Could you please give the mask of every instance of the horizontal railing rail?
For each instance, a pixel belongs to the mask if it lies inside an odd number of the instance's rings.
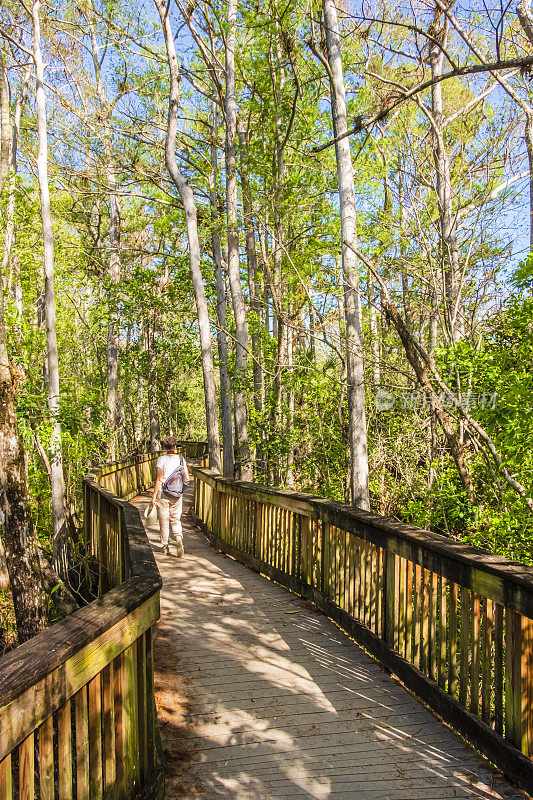
[[[157,454],[136,456],[95,469],[83,480],[85,543],[98,564],[97,599],[0,659],[0,800],[54,800],[123,800],[136,797],[158,800],[164,793],[163,763],[155,710],[152,647],[152,628],[158,619],[161,579],[138,510],[125,501],[154,483]],[[187,457],[205,463],[206,444],[181,442],[180,449]]]
[[[533,791],[533,570],[438,535],[318,497],[226,479],[207,469],[195,468],[194,515],[213,545],[314,603],[376,657],[445,720],[527,791]]]

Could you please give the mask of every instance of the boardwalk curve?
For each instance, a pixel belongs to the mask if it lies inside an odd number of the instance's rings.
[[[156,526],[147,529],[162,577],[161,616],[155,646],[157,704],[166,759],[166,796],[171,800],[186,798],[262,800],[269,798],[362,798],[370,800],[446,800],[450,798],[526,798],[525,794],[511,784],[443,724],[347,636],[309,604],[213,549],[188,514],[191,492],[185,498],[184,535],[186,554],[182,560],[160,553]],[[147,494],[132,501],[142,510],[149,499]]]

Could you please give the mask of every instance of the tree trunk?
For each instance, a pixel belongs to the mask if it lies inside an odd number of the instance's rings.
[[[261,364],[261,339],[259,333],[261,318],[261,304],[259,300],[261,289],[258,279],[257,256],[253,215],[252,194],[250,185],[248,159],[248,137],[239,118],[237,124],[240,148],[240,155],[242,195],[246,248],[250,294],[250,309],[253,315],[251,341],[252,339],[253,369],[254,395],[254,407],[257,414],[262,413],[264,392],[263,377],[263,370]]]
[[[463,333],[463,318],[459,294],[459,283],[460,273],[457,234],[457,222],[452,203],[452,186],[449,156],[445,144],[443,132],[444,118],[442,83],[438,82],[433,85],[431,89],[433,122],[431,126],[436,174],[436,185],[440,222],[441,254],[443,263],[444,279],[443,295],[445,302],[445,315],[450,337],[452,342],[458,341]],[[444,54],[438,40],[445,44],[448,30],[448,23],[440,10],[435,10],[433,27],[440,32],[430,44],[429,60],[433,80],[442,76]]]
[[[212,243],[217,291],[217,320],[218,324],[217,341],[219,360],[221,418],[222,428],[222,438],[223,476],[230,478],[234,478],[233,428],[231,394],[231,386],[228,368],[228,349],[226,332],[227,316],[227,305],[220,236],[217,186],[218,182],[218,150],[217,146],[218,132],[218,107],[214,102],[212,107],[213,117],[213,131],[211,149],[210,195],[212,232]]]
[[[327,57],[331,75],[331,93],[334,137],[344,137],[335,142],[339,190],[342,244],[342,265],[345,299],[349,426],[350,484],[351,501],[356,508],[370,509],[366,419],[364,386],[363,346],[361,321],[359,313],[359,287],[356,257],[352,249],[357,243],[354,179],[349,140],[345,134],[348,130],[346,114],[345,91],[337,14],[333,0],[323,0],[324,22],[327,50]]]
[[[52,513],[54,536],[54,565],[59,575],[65,580],[67,569],[67,555],[68,533],[66,524],[64,486],[59,399],[60,394],[54,287],[54,248],[52,220],[48,179],[46,103],[44,89],[44,68],[40,46],[40,21],[39,16],[40,0],[34,0],[32,7],[33,41],[33,55],[36,77],[36,99],[38,146],[37,164],[40,195],[43,238],[45,281],[45,308],[47,343],[48,406],[53,425],[50,446],[50,462],[52,471],[51,490]]]
[[[11,158],[10,157],[12,140],[11,135],[10,94],[6,67],[2,50],[0,48],[0,195],[2,192],[6,182],[9,171]]]
[[[239,245],[237,211],[236,138],[235,64],[236,17],[237,9],[236,0],[228,0],[228,26],[225,48],[225,65],[226,87],[225,101],[226,123],[226,140],[225,144],[227,212],[228,228],[228,273],[236,328],[235,345],[234,412],[236,448],[236,477],[250,482],[253,478],[253,470],[248,439],[247,424],[246,389],[246,374],[248,339],[248,330],[246,310],[240,277]]]
[[[175,155],[180,77],[173,36],[168,15],[168,7],[164,0],[155,0],[162,24],[169,63],[170,81],[169,109],[167,125],[165,152],[165,162],[170,175],[179,192],[185,213],[190,259],[191,274],[197,310],[202,358],[207,434],[210,466],[217,472],[221,472],[218,421],[218,412],[208,310],[204,286],[200,266],[201,259],[197,220],[197,211],[192,190],[177,166]]]
[[[0,531],[13,599],[19,644],[26,641],[46,628],[46,600],[43,588],[38,553],[38,542],[31,515],[28,499],[24,450],[18,428],[15,403],[17,383],[20,377],[9,361],[7,350],[4,310],[3,280],[0,280]],[[7,156],[5,150],[0,156],[1,161]]]
[[[157,312],[154,310],[151,324],[147,321],[145,325],[145,330],[146,344],[148,359],[148,373],[147,386],[150,436],[150,451],[153,453],[161,451],[160,430],[160,422],[158,404],[157,356],[154,343],[157,327]]]
[[[370,324],[372,359],[372,363],[373,381],[376,388],[380,386],[381,372],[381,364],[380,341],[377,306],[380,295],[379,291],[376,286],[373,277],[369,270],[368,277],[368,293]]]
[[[533,253],[533,109],[528,113],[526,114],[525,139],[528,157],[529,174],[529,202],[530,234],[530,253]]]
[[[108,275],[111,286],[110,295],[108,300],[109,316],[107,346],[107,425],[110,435],[108,450],[111,460],[116,460],[118,456],[120,432],[123,426],[124,413],[120,396],[118,379],[119,371],[119,355],[117,299],[113,296],[120,279],[121,268],[120,257],[121,220],[116,175],[113,163],[111,120],[111,109],[101,76],[101,67],[93,20],[93,10],[91,9],[88,20],[97,93],[103,125],[104,170],[109,202],[109,254]]]

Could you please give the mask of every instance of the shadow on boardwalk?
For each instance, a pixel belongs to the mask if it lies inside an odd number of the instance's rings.
[[[148,530],[164,582],[161,598],[161,618],[155,645],[157,703],[166,758],[167,798],[243,799],[292,798],[387,800],[446,800],[450,798],[526,798],[525,794],[516,789],[427,710],[373,660],[330,622],[306,603],[213,549],[187,514],[192,493],[189,488],[185,500],[184,526],[185,558],[162,555],[156,526]],[[148,493],[133,502],[144,509]]]

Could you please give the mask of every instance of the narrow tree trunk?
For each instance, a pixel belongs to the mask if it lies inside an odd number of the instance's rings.
[[[50,462],[52,470],[51,493],[54,536],[54,564],[57,572],[64,580],[67,569],[67,543],[68,539],[65,514],[65,505],[61,434],[59,415],[59,371],[56,328],[56,315],[54,289],[54,254],[53,231],[48,179],[46,102],[44,91],[44,68],[40,46],[40,21],[39,16],[40,0],[34,0],[32,7],[33,41],[33,54],[36,76],[36,99],[38,146],[37,164],[40,195],[43,238],[45,281],[45,307],[47,343],[48,389],[48,405],[53,425],[50,446]]]
[[[120,256],[121,221],[120,206],[117,191],[117,181],[113,161],[111,121],[111,108],[102,80],[99,53],[91,9],[88,22],[90,34],[97,95],[99,100],[103,124],[104,169],[109,203],[109,254],[108,275],[111,288],[108,302],[109,312],[107,347],[107,425],[109,432],[108,452],[111,459],[115,460],[118,456],[120,431],[123,426],[123,409],[119,391],[119,354],[117,300],[114,295],[115,289],[120,280],[121,267]]]
[[[242,197],[245,231],[246,250],[250,291],[250,309],[253,315],[251,336],[253,360],[254,407],[257,414],[262,413],[264,388],[263,383],[263,370],[261,364],[261,339],[259,333],[261,318],[261,304],[259,298],[261,289],[258,279],[257,256],[253,217],[252,194],[250,185],[248,159],[248,138],[242,122],[238,119],[237,124],[240,148],[240,154]]]
[[[364,379],[362,328],[359,312],[359,287],[356,257],[352,249],[357,243],[354,179],[349,140],[345,135],[348,129],[346,114],[345,91],[337,14],[333,0],[323,0],[324,21],[328,62],[331,74],[331,89],[333,128],[335,137],[343,136],[335,145],[339,190],[342,244],[342,264],[345,300],[347,355],[349,425],[350,477],[351,500],[355,507],[369,510],[369,482]]]
[[[525,139],[528,157],[528,163],[530,175],[529,178],[529,207],[530,229],[530,253],[533,253],[533,109],[528,113],[526,114]]]
[[[213,132],[211,150],[210,196],[212,231],[212,242],[217,290],[217,320],[218,324],[217,341],[219,360],[221,418],[222,428],[222,439],[223,475],[230,478],[234,478],[233,428],[231,394],[231,386],[228,368],[228,349],[226,332],[227,312],[226,289],[225,285],[220,236],[217,186],[218,182],[218,106],[213,102],[212,112],[213,116]]]
[[[150,451],[154,453],[161,450],[160,431],[160,421],[158,403],[157,357],[154,341],[155,341],[157,326],[157,314],[154,310],[152,317],[152,322],[146,322],[145,329],[145,335],[148,360],[148,374],[147,385],[150,439]]]
[[[201,259],[197,220],[197,211],[192,190],[177,166],[175,155],[180,77],[173,36],[168,15],[168,6],[164,0],[155,0],[162,24],[167,52],[170,76],[170,90],[165,153],[165,162],[170,175],[179,192],[185,213],[190,259],[191,274],[197,310],[202,358],[207,433],[210,467],[217,471],[221,471],[218,421],[218,412],[208,310],[204,286],[200,266]]]
[[[10,97],[6,66],[4,62],[4,55],[0,48],[0,194],[2,193],[9,172],[11,147],[11,132]]]
[[[20,337],[20,324],[22,320],[22,291],[20,281],[20,266],[17,258],[12,259],[11,255],[15,237],[15,180],[18,169],[17,152],[22,106],[25,101],[29,82],[31,75],[31,70],[28,66],[26,73],[22,91],[16,103],[11,143],[11,149],[9,161],[10,170],[9,179],[9,191],[2,263],[2,274],[5,281],[10,265],[12,266],[10,273],[12,277],[10,284],[13,292],[15,308],[17,312],[17,328]]]
[[[228,273],[236,328],[235,349],[234,408],[236,449],[236,477],[250,481],[254,478],[248,439],[247,424],[246,389],[246,374],[248,339],[248,330],[246,310],[240,276],[239,244],[237,210],[236,143],[235,64],[236,19],[237,7],[236,0],[228,0],[228,28],[226,37],[225,54],[226,93],[225,100],[226,122],[226,141],[225,146],[228,235]]]
[[[377,303],[380,295],[376,288],[374,279],[369,270],[368,277],[368,290],[369,308],[372,358],[372,369],[374,386],[377,387],[380,385],[380,368],[381,364],[380,343],[380,337],[378,321]]]
[[[441,81],[432,85],[432,114],[433,122],[431,126],[436,174],[436,185],[440,222],[441,252],[444,270],[444,284],[443,291],[447,324],[452,343],[458,341],[463,332],[463,318],[459,295],[459,258],[457,236],[457,222],[452,203],[452,183],[449,157],[445,144],[443,132],[444,120],[444,108]],[[440,10],[435,10],[433,27],[442,31],[430,44],[429,60],[433,80],[442,76],[444,54],[438,40],[445,44],[447,37],[448,23]]]

